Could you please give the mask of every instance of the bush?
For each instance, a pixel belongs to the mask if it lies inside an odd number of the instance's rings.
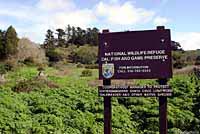
[[[38,66],[37,70],[40,71],[44,71],[45,70],[45,66],[41,64],[41,65]]]
[[[200,56],[197,56],[195,63],[195,65],[200,65]]]
[[[39,45],[31,41],[27,38],[23,38],[21,39],[20,40],[18,44],[18,52],[14,58],[19,61],[25,64],[26,64],[30,65],[29,64],[33,65],[44,64],[44,63],[47,64],[47,58],[46,58],[44,49],[40,48]]]
[[[47,84],[45,80],[29,79],[31,80],[23,80],[16,84],[17,85],[13,87],[12,90],[16,92],[30,92],[34,90],[39,90],[47,87]]]
[[[85,66],[83,64],[79,63],[75,66],[78,68],[83,68]]]
[[[49,59],[50,62],[57,62],[61,60],[61,55],[58,49],[53,48],[51,49],[50,49],[46,51],[46,55]]]
[[[200,68],[194,68],[193,70],[196,77],[200,79]]]
[[[78,47],[80,48],[76,48],[76,50],[72,51],[70,55],[69,54],[69,58],[70,58],[72,62],[79,63],[77,62],[84,64],[92,64],[96,63],[97,59],[97,51],[98,53],[97,47],[86,45],[82,46]]]
[[[92,71],[88,69],[84,70],[83,69],[81,76],[82,77],[88,77],[92,76]]]
[[[22,62],[26,65],[33,65],[34,64],[34,60],[33,57],[29,57],[27,58]]]
[[[17,60],[15,59],[13,58],[15,57],[11,58],[10,58],[5,61],[5,67],[7,71],[13,71],[16,67],[17,69],[18,63],[17,65]]]
[[[184,53],[182,52],[181,52],[177,51],[179,52],[175,52],[171,53],[173,54],[173,67],[179,69],[180,69],[186,66],[187,65],[185,59],[183,57]]]
[[[17,65],[17,64],[15,60],[11,59],[10,59],[6,61],[2,64],[0,64],[0,74],[4,74],[9,71],[13,71],[15,67],[16,69]]]
[[[98,69],[98,65],[96,64],[92,64],[90,65],[86,65],[85,68],[88,69]]]
[[[7,72],[6,68],[4,64],[0,64],[0,75],[3,74],[5,74]]]

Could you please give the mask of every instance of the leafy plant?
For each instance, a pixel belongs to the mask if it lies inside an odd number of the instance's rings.
[[[83,70],[81,74],[81,77],[88,77],[92,76],[92,71],[88,69],[84,70]]]

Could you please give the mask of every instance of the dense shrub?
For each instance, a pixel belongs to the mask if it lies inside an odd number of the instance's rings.
[[[3,63],[0,64],[0,74],[1,72],[4,73],[9,71],[13,71],[17,66],[17,64],[15,60],[15,59],[9,59],[7,60]]]
[[[200,57],[199,55],[196,59],[195,64],[196,65],[200,65]]]
[[[200,79],[200,68],[194,68],[193,71],[194,71],[194,75],[199,79]]]
[[[98,67],[98,64],[89,64],[91,65],[86,65],[85,68],[88,69],[98,69],[99,65]]]
[[[58,49],[52,48],[46,51],[46,55],[49,59],[50,62],[56,62],[60,61],[62,57],[60,51]]]
[[[30,65],[28,64],[34,65],[43,64],[47,64],[47,59],[45,55],[45,51],[41,48],[40,49],[39,45],[31,41],[27,38],[23,38],[19,40],[18,47],[18,53],[15,55],[15,59],[25,64]]]
[[[84,70],[83,70],[81,74],[81,77],[87,77],[92,76],[92,71],[88,69]]]
[[[33,78],[31,79],[25,80],[21,80],[18,82],[17,83],[13,88],[12,86],[12,90],[15,92],[26,92],[37,91],[41,91],[45,89],[55,88],[59,88],[59,86],[55,83],[51,81],[38,76],[38,77]]]
[[[5,66],[7,70],[8,71],[12,71],[18,67],[18,65],[17,60],[13,57],[9,58],[5,61]]]
[[[33,57],[26,57],[28,58],[24,59],[23,63],[26,65],[33,65],[34,64],[34,60]]]
[[[85,66],[83,64],[79,63],[75,66],[78,68],[83,68]]]
[[[44,84],[45,86],[41,88],[43,90],[38,90],[27,93],[17,93],[10,90],[10,85],[0,86],[0,132],[4,133],[27,134],[44,134],[48,133],[63,134],[103,134],[103,98],[98,96],[98,89],[88,86],[88,80],[93,79],[93,77],[89,77],[86,79],[79,79],[79,76],[75,73],[69,76],[58,76],[52,75],[59,71],[52,68],[46,68],[47,73],[51,74],[47,79],[60,85],[59,89],[49,90],[48,84]],[[169,81],[174,93],[173,97],[168,97],[168,127],[169,134],[174,134],[184,132],[199,132],[200,126],[200,81],[193,75],[189,76],[185,75],[176,76]],[[158,106],[159,108],[158,98],[154,97],[142,98],[144,97],[116,98],[112,97],[112,126],[113,134],[155,134],[159,133],[159,113]],[[33,67],[26,67],[17,72],[9,72],[8,77],[12,81],[22,77],[29,79],[24,81],[22,85],[30,81],[35,81],[42,82],[37,79],[33,80],[32,78],[37,74],[37,69]],[[139,80],[137,84],[145,85],[148,84],[156,84],[155,80]],[[32,89],[40,89],[40,86],[32,86]],[[32,85],[38,85],[33,82],[30,82],[29,88]],[[76,69],[72,71],[78,71],[81,69]],[[20,83],[16,83],[17,86]]]
[[[180,51],[177,51],[172,53],[173,55],[172,54],[173,58],[173,67],[179,69],[180,69],[186,66],[188,64],[184,63],[186,62],[183,56],[184,53]]]
[[[6,66],[4,64],[0,64],[0,75],[3,74],[5,74],[7,71]]]
[[[87,64],[92,64],[96,63],[97,59],[97,51],[98,53],[97,47],[86,45],[82,46],[79,47],[75,49],[77,50],[72,51],[69,57],[70,57],[71,61],[76,63],[80,62],[78,63]]]
[[[28,80],[23,80],[18,82],[12,89],[13,91],[18,92],[30,92],[34,90],[40,90],[44,88],[47,88],[47,82],[44,80],[40,79],[40,80],[35,79],[32,79]]]

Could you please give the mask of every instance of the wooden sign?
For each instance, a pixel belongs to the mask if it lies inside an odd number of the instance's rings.
[[[172,78],[172,71],[171,48],[171,43],[170,30],[163,27],[165,26],[158,26],[156,30],[135,31],[125,32],[120,32],[110,33],[109,30],[103,30],[103,33],[99,34],[99,55],[98,59],[99,63],[99,79],[103,79],[103,86],[99,86],[99,96],[104,97],[104,134],[112,134],[112,125],[111,120],[112,114],[111,97],[136,97],[140,96],[145,97],[159,97],[159,114],[160,134],[167,134],[167,97],[172,95],[172,90],[167,84],[168,78]],[[150,86],[151,85],[141,86],[111,86],[111,79],[157,79],[160,85],[156,85]]]
[[[171,50],[171,46],[170,29],[165,29],[163,30],[157,30],[137,31],[121,32],[107,33],[103,33],[99,34],[99,78],[102,79],[151,79],[168,78],[172,78],[172,71]]]

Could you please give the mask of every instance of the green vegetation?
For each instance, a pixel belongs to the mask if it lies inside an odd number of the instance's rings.
[[[0,86],[0,131],[4,133],[29,134],[29,133],[38,134],[43,134],[50,133],[61,134],[65,133],[70,134],[75,133],[86,134],[99,134],[103,133],[103,97],[98,97],[97,90],[97,85],[93,87],[88,86],[88,81],[94,81],[97,77],[97,70],[88,70],[94,74],[89,77],[81,77],[81,75],[85,70],[81,68],[77,68],[73,66],[71,67],[66,67],[65,70],[59,70],[52,68],[46,68],[45,73],[47,76],[47,80],[38,80],[37,76],[38,70],[36,67],[22,67],[12,72],[7,73],[6,78],[8,81],[4,84]],[[175,96],[168,99],[168,114],[169,130],[170,134],[176,134],[177,132],[190,131],[200,131],[200,112],[199,114],[200,82],[194,75],[188,76],[182,75],[178,75],[168,82],[172,86]],[[113,116],[112,120],[113,124],[113,133],[117,134],[128,133],[153,134],[158,133],[159,129],[158,124],[158,98],[112,98]],[[140,81],[142,80],[133,82],[136,84],[156,84],[155,80],[147,81]],[[59,71],[65,71],[68,70],[74,72],[67,75],[58,75]]]
[[[0,54],[1,58],[7,57],[11,55],[16,53],[17,51],[17,47],[19,39],[18,40],[17,34],[15,30],[11,25],[7,30],[8,31],[1,31],[0,29]]]
[[[57,35],[55,39],[53,31],[48,29],[44,43],[40,46],[32,42],[28,38],[23,38],[18,41],[17,34],[12,26],[6,31],[0,31],[0,133],[5,134],[97,134],[103,134],[103,98],[98,96],[98,91],[97,86],[101,83],[98,81],[97,48],[98,41],[97,37],[99,30],[95,28],[84,30],[78,27],[77,28],[69,26],[65,30],[61,29],[56,29]],[[200,69],[193,65],[199,65],[200,61],[200,51],[183,51],[179,43],[172,41],[173,55],[173,68],[180,70],[186,66],[192,67],[187,74],[180,73],[173,78],[168,82],[172,87],[174,95],[168,98],[168,112],[169,134],[176,134],[187,131],[200,132]],[[159,123],[158,98],[154,97],[150,98],[136,98],[112,98],[112,126],[113,134],[156,134],[159,130]],[[135,80],[128,83],[139,85],[151,84],[150,85],[158,84],[156,80]]]
[[[92,76],[92,71],[88,69],[84,70],[83,69],[81,76],[82,77],[87,77]]]

